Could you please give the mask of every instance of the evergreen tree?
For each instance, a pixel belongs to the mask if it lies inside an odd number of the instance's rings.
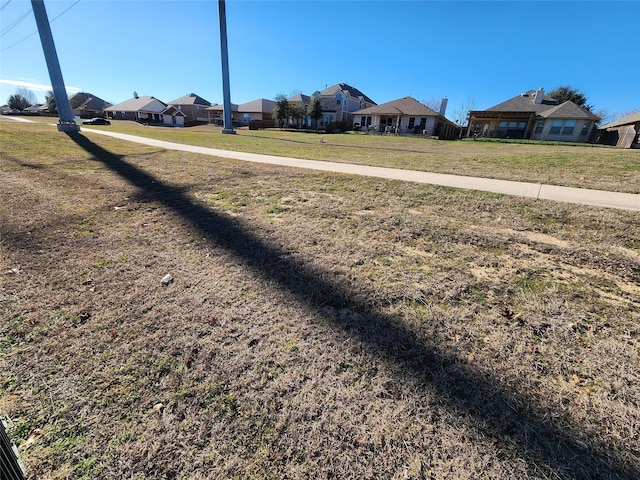
[[[289,104],[286,98],[281,93],[275,97],[276,103],[272,115],[273,120],[278,120],[279,127],[282,128],[284,125],[284,121],[289,118],[290,110]]]
[[[10,96],[7,101],[8,106],[13,110],[23,111],[31,105],[27,99],[21,95],[16,93],[16,94]]]
[[[57,106],[54,94],[52,90],[49,90],[45,96],[45,103],[47,104],[47,108],[50,114],[51,113],[58,113],[57,108]]]
[[[308,107],[308,113],[311,119],[315,121],[315,129],[318,130],[318,123],[323,114],[322,103],[318,97],[312,97],[312,98]]]
[[[587,99],[585,95],[577,89],[571,87],[567,85],[568,86],[561,86],[555,89],[548,93],[548,96],[558,101],[558,102],[563,103],[567,101],[571,101],[579,106],[588,110],[592,111],[592,106],[587,104]]]

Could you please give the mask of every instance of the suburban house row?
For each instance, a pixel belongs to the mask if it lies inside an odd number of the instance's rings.
[[[322,106],[322,115],[317,125],[308,117],[297,126],[305,128],[315,128],[328,131],[350,129],[372,132],[435,136],[441,139],[468,137],[502,138],[576,142],[596,142],[626,148],[640,147],[640,114],[634,114],[613,123],[597,127],[600,117],[570,101],[560,102],[546,95],[543,88],[526,91],[485,110],[469,111],[467,125],[463,128],[446,118],[447,98],[443,98],[437,112],[410,96],[378,104],[358,89],[345,83],[339,83],[310,95],[298,94],[286,99],[291,104],[309,104],[312,98],[318,98]],[[79,93],[70,97],[74,114],[81,116],[106,116],[115,120],[129,120],[150,124],[180,127],[206,123],[222,124],[224,105],[211,103],[198,95],[191,93],[166,103],[153,96],[135,96],[114,106],[88,93]],[[233,124],[238,127],[251,126],[258,128],[274,127],[273,113],[276,101],[262,98],[242,104],[231,104]]]
[[[444,99],[440,111],[436,112],[411,97],[407,97],[379,105],[357,89],[345,83],[341,83],[317,92],[312,95],[297,94],[287,99],[289,104],[303,103],[308,105],[314,96],[320,100],[322,107],[322,115],[316,127],[308,116],[299,127],[337,130],[354,127],[371,131],[402,133],[416,133],[439,136],[443,138],[454,138],[459,135],[459,127],[445,117],[446,99]],[[191,93],[166,103],[152,96],[139,96],[135,94],[133,98],[104,109],[108,117],[115,120],[131,120],[149,124],[157,124],[180,127],[202,123],[222,123],[224,105],[212,104],[197,94]],[[231,104],[233,122],[235,126],[275,127],[272,115],[276,105],[275,101],[262,98],[242,104]]]
[[[570,101],[560,102],[546,95],[543,88],[526,91],[485,110],[470,111],[467,125],[464,129],[446,118],[447,98],[442,99],[439,110],[435,111],[412,97],[405,97],[377,105],[370,97],[351,85],[340,83],[316,92],[311,96],[299,94],[286,99],[290,104],[301,103],[308,104],[314,96],[321,100],[323,114],[316,128],[325,129],[347,121],[351,128],[365,131],[421,134],[447,139],[463,137],[482,137],[577,142],[597,141],[628,148],[639,144],[640,119],[637,115],[612,124],[596,127],[600,117]],[[223,106],[218,104],[213,105],[197,95],[189,94],[166,104],[152,97],[139,97],[107,108],[106,112],[114,119],[118,118],[162,123],[166,125],[187,125],[204,121],[211,123],[222,123]],[[236,126],[274,126],[272,116],[276,104],[274,100],[259,99],[243,104],[231,104],[233,121]],[[313,124],[308,117],[302,126],[309,128]]]

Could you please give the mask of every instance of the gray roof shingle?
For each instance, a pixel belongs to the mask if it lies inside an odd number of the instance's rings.
[[[570,101],[567,101],[559,105],[549,108],[545,111],[539,112],[539,116],[546,118],[582,119],[598,120],[601,118],[586,109],[580,107],[576,104]]]
[[[132,112],[134,111],[159,113],[165,109],[168,105],[152,96],[141,96],[139,97],[135,97],[120,103],[107,108],[104,110],[111,111],[127,111]],[[155,108],[151,109],[150,106],[157,102],[164,107],[161,109]]]
[[[186,95],[169,102],[167,103],[170,105],[198,105],[211,106],[211,103],[199,96],[193,93],[191,93]]]
[[[552,98],[547,96],[543,96],[542,103],[538,104],[535,103],[536,90],[530,90],[486,110],[486,111],[499,112],[541,112],[549,108],[549,106],[555,106],[559,104],[559,102]]]
[[[620,119],[614,122],[609,123],[598,128],[601,129],[613,128],[627,125],[632,125],[636,123],[640,123],[640,111],[635,113],[631,114]]]
[[[276,102],[271,100],[261,98],[256,100],[239,105],[237,111],[241,113],[271,113],[276,105]]]
[[[568,101],[561,103],[551,97],[543,95],[541,103],[536,103],[536,95],[539,93],[535,90],[530,90],[486,110],[470,112],[481,116],[483,112],[489,112],[532,113],[544,118],[581,119],[599,120],[601,118],[584,108],[579,106],[572,101]]]
[[[376,103],[358,89],[349,85],[345,83],[338,83],[319,92],[320,96],[331,96],[336,94],[341,91],[347,92],[350,96],[354,98],[358,98],[362,97],[364,101],[371,104],[376,105]]]
[[[415,99],[408,96],[403,98],[377,105],[354,112],[354,115],[394,115],[417,116],[437,116],[440,114]]]

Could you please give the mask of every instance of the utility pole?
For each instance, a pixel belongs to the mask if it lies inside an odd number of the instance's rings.
[[[59,115],[58,131],[71,132],[77,132],[81,129],[75,122],[63,79],[46,11],[43,0],[31,0],[32,6],[46,61],[52,85],[57,108]]]
[[[223,90],[223,113],[224,117],[222,134],[236,134],[235,130],[233,129],[231,103],[230,97],[229,76],[228,53],[227,42],[226,19],[226,13],[225,0],[218,0],[221,49]]]

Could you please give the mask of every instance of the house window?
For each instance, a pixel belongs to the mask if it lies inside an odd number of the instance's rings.
[[[551,128],[549,133],[552,134],[560,134],[562,128],[563,122],[562,120],[558,119],[554,120],[553,120]]]
[[[421,117],[420,120],[420,127],[422,130],[426,129],[427,118],[425,117]]]
[[[361,116],[361,126],[366,127],[370,126],[372,122],[372,117],[370,116]]]
[[[409,120],[408,127],[409,129],[413,129],[415,125],[415,117],[410,117]]]
[[[574,131],[576,124],[576,120],[566,120],[564,123],[564,127],[562,131],[563,136],[564,135],[572,135]]]
[[[541,120],[537,121],[534,132],[536,133],[534,134],[542,134],[545,122],[545,120]]]
[[[244,113],[243,115],[243,119],[245,123],[249,122],[250,120],[250,118],[251,114],[249,113]]]
[[[591,125],[591,121],[585,121],[581,131],[580,136],[586,136],[588,133],[590,129]]]
[[[342,99],[340,94],[339,93],[336,97],[336,104],[339,105],[341,104],[341,101]]]

